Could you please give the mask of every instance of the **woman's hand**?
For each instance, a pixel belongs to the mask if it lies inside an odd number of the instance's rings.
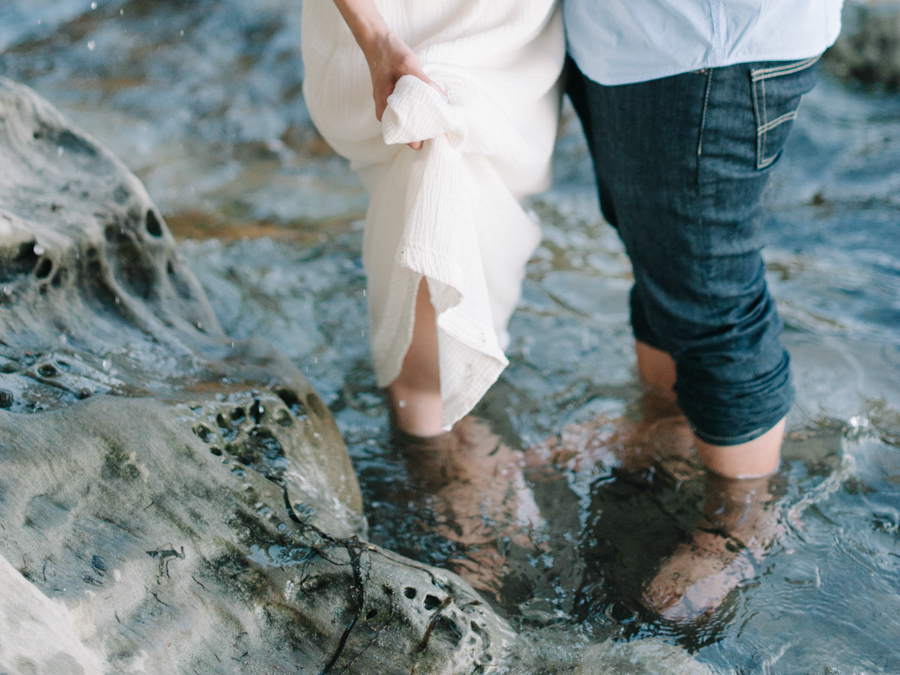
[[[363,52],[370,70],[372,80],[376,117],[380,122],[387,105],[387,99],[393,93],[397,80],[406,75],[411,75],[420,79],[439,91],[445,99],[447,98],[443,91],[425,74],[420,61],[410,48],[394,33],[382,18],[373,0],[333,0],[346,21]],[[424,141],[417,141],[408,144],[414,149],[420,149]]]

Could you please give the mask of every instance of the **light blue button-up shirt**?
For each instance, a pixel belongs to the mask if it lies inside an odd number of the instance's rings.
[[[843,0],[562,0],[570,53],[584,74],[600,84],[613,85],[640,82],[705,68],[759,61],[787,61],[807,58],[820,54],[835,41],[840,31],[840,17]]]

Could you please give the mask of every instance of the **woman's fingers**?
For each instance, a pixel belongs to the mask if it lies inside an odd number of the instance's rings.
[[[391,31],[372,44],[364,51],[368,63],[373,84],[373,92],[376,108],[376,117],[380,122],[387,105],[387,99],[393,91],[397,81],[405,75],[413,75],[420,78],[424,75],[420,61],[406,44]]]
[[[444,100],[450,102],[442,88],[427,76],[418,57],[396,34],[391,33],[365,51],[373,83],[373,95],[375,103],[376,117],[380,122],[387,107],[387,99],[393,92],[397,82],[402,76],[411,75],[421,80],[438,91]],[[414,151],[423,148],[423,141],[416,141],[408,144]]]
[[[380,123],[387,105],[387,99],[393,93],[397,80],[406,75],[413,75],[436,89],[448,101],[446,94],[425,74],[419,59],[404,41],[387,25],[373,0],[335,0],[335,4],[346,22],[363,52],[369,67],[372,80],[376,117]],[[418,150],[423,146],[423,141],[408,143],[411,148]]]

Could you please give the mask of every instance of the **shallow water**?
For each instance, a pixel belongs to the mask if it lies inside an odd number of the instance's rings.
[[[686,646],[723,673],[900,673],[900,409],[900,96],[858,91],[825,76],[807,99],[770,189],[767,262],[795,366],[798,393],[777,488],[783,531],[751,582],[743,584],[712,619],[690,628],[647,620],[636,608],[631,575],[658,563],[672,519],[689,528],[704,495],[695,466],[671,473],[628,473],[608,450],[617,430],[640,409],[627,314],[630,269],[615,233],[600,219],[583,139],[569,115],[560,138],[555,188],[535,200],[546,238],[529,266],[522,302],[511,324],[510,366],[477,410],[511,449],[556,447],[581,440],[600,449],[593,462],[565,462],[524,472],[543,522],[531,531],[532,548],[504,536],[487,545],[464,545],[440,535],[442,523],[389,439],[386,411],[368,360],[365,282],[359,255],[365,196],[346,164],[331,154],[311,128],[302,99],[298,4],[286,0],[171,2],[69,2],[5,2],[0,8],[0,73],[32,86],[119,155],[142,178],[182,244],[229,335],[268,337],[301,367],[335,414],[361,479],[373,541],[418,559],[450,568],[496,551],[505,557],[493,601],[522,632],[511,673],[569,672],[584,644],[604,639],[658,636]]]

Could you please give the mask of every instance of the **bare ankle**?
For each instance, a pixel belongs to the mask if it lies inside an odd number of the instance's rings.
[[[442,405],[435,310],[431,303],[426,280],[422,279],[419,284],[416,301],[415,318],[412,337],[398,377],[387,388],[392,426],[408,434],[421,437],[435,436],[442,433]]]
[[[675,403],[676,399],[674,388],[676,381],[676,368],[674,360],[670,355],[643,342],[635,341],[635,349],[639,378],[645,390],[671,403]]]
[[[786,420],[784,418],[773,427],[756,439],[738,445],[728,446],[716,446],[695,438],[698,455],[708,470],[723,477],[733,479],[748,479],[764,477],[777,471],[780,460],[780,453]]]
[[[423,392],[413,390],[394,382],[387,389],[387,396],[389,404],[391,425],[397,429],[411,435],[421,437],[429,437],[436,436],[445,432],[441,425],[442,403],[440,393],[431,391]]]

